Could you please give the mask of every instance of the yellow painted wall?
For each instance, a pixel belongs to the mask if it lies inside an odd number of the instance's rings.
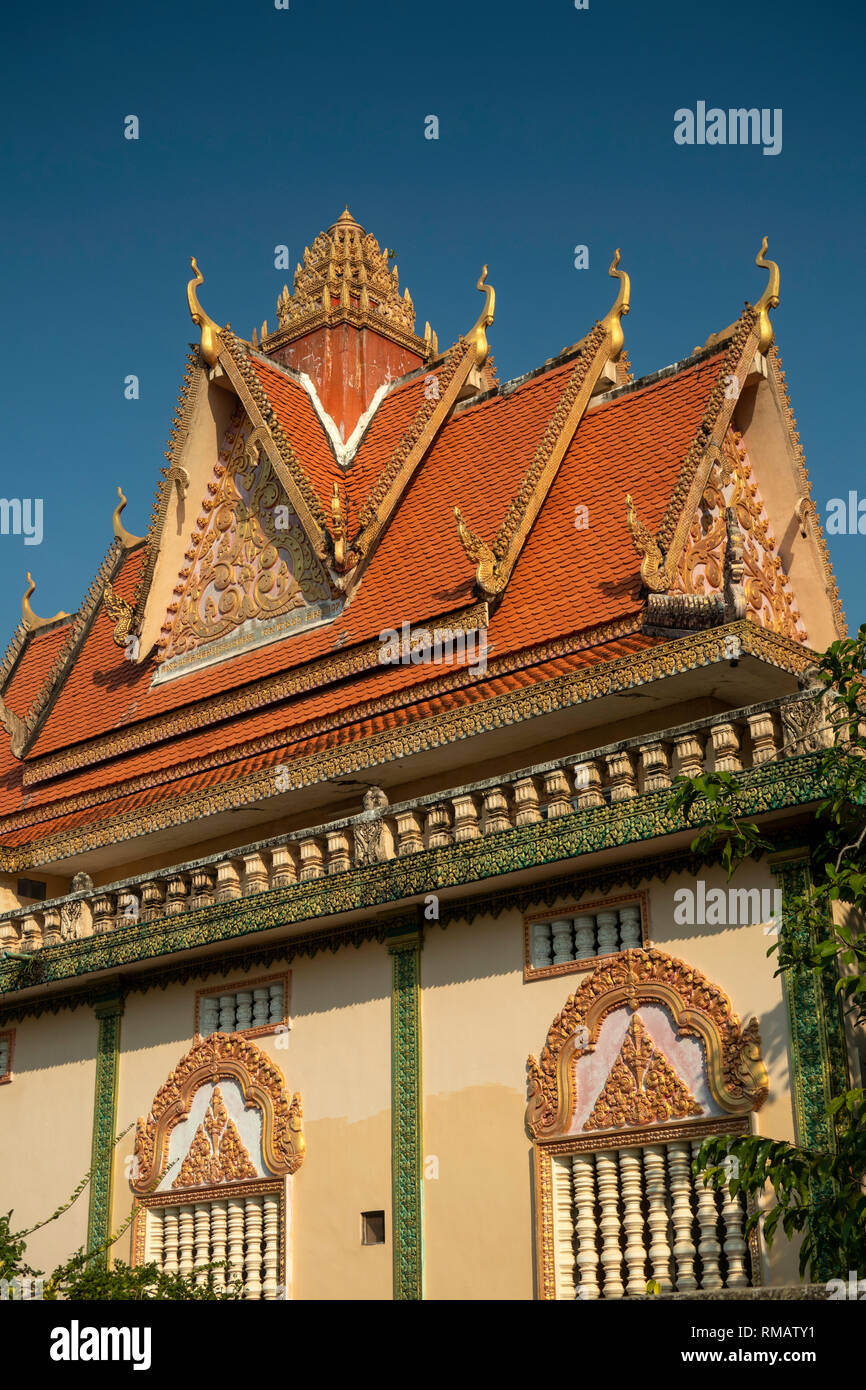
[[[383,946],[370,942],[357,949],[350,947],[292,963],[290,999],[291,1028],[287,1050],[277,1046],[277,1035],[254,1040],[283,1071],[289,1091],[301,1093],[307,1157],[292,1181],[292,1219],[289,1240],[293,1253],[290,1276],[294,1297],[302,1299],[391,1298],[390,1155],[390,958]],[[195,990],[218,984],[230,992],[244,981],[284,968],[279,965],[212,977],[128,997],[123,1021],[118,1103],[118,1130],[146,1114],[155,1094],[177,1062],[193,1044]],[[118,1227],[131,1210],[126,1160],[133,1153],[133,1132],[118,1147],[115,1174],[114,1226]],[[386,1211],[386,1246],[361,1247],[361,1211]],[[118,1252],[128,1259],[129,1238]]]
[[[91,1008],[82,1006],[75,1010],[26,1019],[10,1026],[15,1028],[13,1081],[0,1087],[0,1212],[14,1208],[13,1229],[21,1230],[43,1220],[67,1201],[90,1167],[97,1031],[98,1024]],[[28,1239],[27,1263],[49,1273],[61,1260],[86,1243],[89,1188],[66,1214]]]
[[[529,1299],[535,1294],[531,1146],[524,1129],[526,1055],[540,1052],[552,1020],[586,973],[523,983],[523,915],[514,910],[443,930],[430,923],[422,955],[422,1037],[424,1105],[426,1296],[435,1299]],[[292,1184],[290,1286],[297,1299],[389,1299],[392,1287],[392,1237],[390,1199],[390,959],[384,946],[369,943],[295,961],[291,968],[291,1029],[286,1050],[272,1036],[258,1041],[285,1074],[287,1089],[302,1093],[307,1156]],[[97,1025],[90,1008],[17,1024],[14,1083],[0,1089],[0,1178],[5,1206],[14,1205],[21,1224],[39,1219],[64,1200],[89,1165]],[[693,964],[728,993],[741,1020],[758,1015],[772,1089],[757,1121],[761,1133],[793,1138],[784,1003],[761,927],[694,927],[674,924],[674,892],[694,881],[676,878],[648,885],[652,944]],[[121,1031],[117,1126],[121,1131],[147,1112],[156,1092],[193,1042],[195,991],[215,984],[227,990],[283,968],[277,964],[128,995]],[[49,1267],[84,1242],[87,1196],[73,1211],[33,1241],[33,1263]],[[131,1131],[116,1152],[113,1227],[117,1229],[131,1210],[126,1161],[134,1149]],[[360,1213],[385,1210],[387,1239],[383,1247],[361,1247]],[[780,1248],[773,1253],[772,1282],[796,1281],[795,1260]],[[738,877],[739,886],[776,887],[768,868],[757,864]],[[726,886],[721,870],[703,871],[709,888]],[[130,1255],[128,1235],[115,1248],[123,1259]]]

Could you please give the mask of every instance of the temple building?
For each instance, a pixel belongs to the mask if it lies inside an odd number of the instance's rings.
[[[682,360],[635,380],[623,343],[632,287],[615,253],[610,297],[575,342],[518,380],[499,382],[490,353],[496,299],[486,271],[466,291],[466,333],[442,350],[429,323],[422,334],[392,258],[347,210],[311,243],[268,323],[245,340],[209,316],[195,259],[187,297],[195,329],[149,523],[138,537],[105,499],[108,548],[77,611],[38,618],[32,579],[0,668],[0,1201],[20,1229],[48,1216],[92,1169],[83,1198],[31,1239],[29,1261],[48,1270],[80,1246],[186,1273],[225,1261],[248,1299],[615,1299],[657,1285],[685,1292],[797,1282],[797,1249],[744,1236],[745,1204],[696,1177],[691,1160],[706,1135],[750,1132],[815,1144],[825,1136],[824,1103],[854,1066],[828,980],[789,988],[766,954],[786,903],[808,882],[808,848],[829,732],[814,687],[816,654],[846,630],[769,317],[779,301],[779,268],[760,250],[754,304]],[[719,857],[692,852],[696,829],[668,804],[675,777],[728,770],[774,847],[727,880]]]

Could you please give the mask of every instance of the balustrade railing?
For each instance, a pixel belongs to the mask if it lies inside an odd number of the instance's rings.
[[[717,770],[735,772],[831,745],[832,739],[822,705],[810,692],[706,718],[678,728],[624,740],[513,773],[391,806],[380,792],[371,809],[354,816],[109,885],[89,888],[48,902],[0,914],[0,951],[26,953],[70,939],[110,932],[137,921],[147,922],[428,850],[444,850],[450,846],[666,790],[677,776]]]

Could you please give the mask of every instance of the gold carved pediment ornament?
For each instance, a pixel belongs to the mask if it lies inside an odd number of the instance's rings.
[[[294,1173],[303,1161],[305,1145],[302,1129],[302,1110],[300,1094],[288,1095],[282,1073],[259,1047],[238,1035],[217,1032],[206,1037],[185,1055],[156,1094],[149,1115],[138,1119],[136,1129],[133,1192],[140,1197],[152,1193],[165,1173],[171,1134],[176,1124],[189,1114],[194,1096],[201,1086],[211,1083],[215,1088],[206,1116],[196,1135],[180,1172],[195,1186],[205,1181],[205,1173],[225,1172],[220,1181],[237,1181],[250,1174],[251,1163],[226,1112],[217,1082],[231,1079],[239,1085],[246,1108],[256,1108],[262,1116],[262,1154],[270,1175],[279,1176]]]
[[[168,611],[159,644],[160,660],[180,655],[223,637],[249,620],[266,621],[332,598],[326,576],[289,504],[268,456],[256,434],[249,438],[240,422],[236,422],[228,434],[191,540]]]
[[[667,1008],[679,1036],[697,1037],[703,1043],[709,1090],[721,1109],[732,1115],[742,1116],[761,1107],[768,1095],[768,1075],[762,1058],[757,1019],[741,1026],[726,995],[694,968],[662,951],[627,950],[593,972],[570,998],[552,1023],[540,1059],[528,1058],[528,1100],[525,1123],[535,1139],[555,1139],[567,1134],[576,1106],[576,1069],[579,1058],[595,1048],[603,1021],[613,1012],[626,1006],[635,1015],[642,1004],[654,1003]],[[677,1092],[676,1105],[686,1100]]]

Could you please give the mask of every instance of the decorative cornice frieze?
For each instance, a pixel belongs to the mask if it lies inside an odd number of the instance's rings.
[[[252,713],[292,696],[319,689],[324,685],[379,668],[382,643],[377,638],[356,647],[333,653],[286,672],[281,672],[253,683],[137,723],[85,743],[70,746],[42,756],[26,766],[24,774],[25,785],[33,786],[87,766],[242,715]],[[429,621],[429,631],[469,631],[487,625],[488,612],[486,603],[480,602],[451,614],[444,614]]]
[[[283,785],[277,793],[272,765],[214,787],[143,806],[91,825],[44,836],[33,845],[0,849],[0,869],[11,871],[53,861],[88,848],[129,839],[220,812],[262,802],[285,791],[347,775],[495,729],[716,662],[730,660],[725,638],[737,634],[743,654],[752,654],[799,674],[814,665],[814,653],[751,623],[743,622],[694,634],[632,655],[605,662],[485,700],[480,700],[294,760],[287,765]]]

